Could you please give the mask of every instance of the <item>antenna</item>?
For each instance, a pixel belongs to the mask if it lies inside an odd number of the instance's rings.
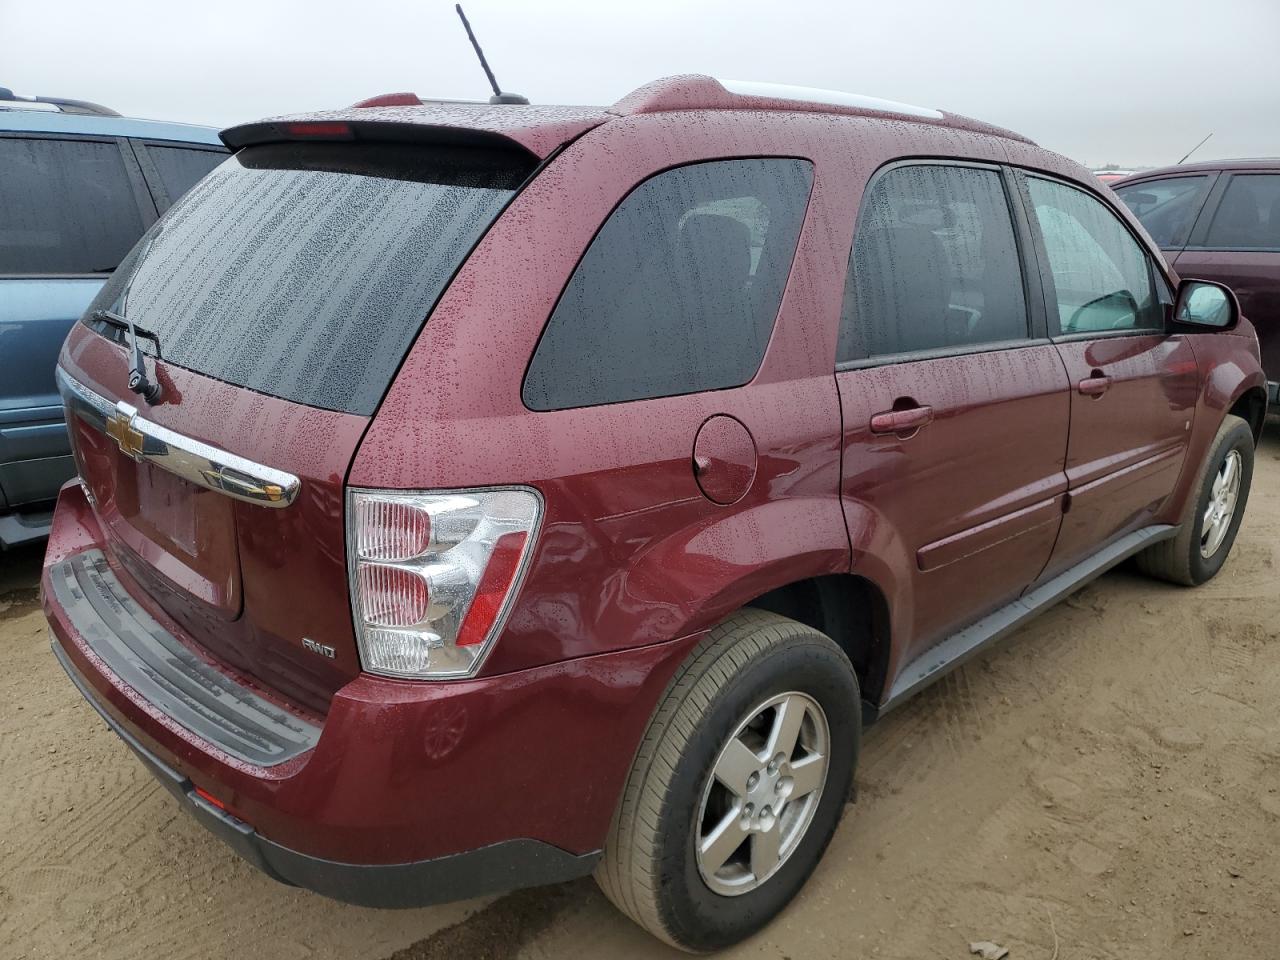
[[[1176,163],[1179,165],[1184,162],[1210,138],[1214,134],[1211,132],[1186,154]]]
[[[501,90],[469,23],[460,3],[455,7],[482,67],[494,92],[489,99],[489,104],[528,104],[529,100],[525,97],[514,93],[505,93]]]

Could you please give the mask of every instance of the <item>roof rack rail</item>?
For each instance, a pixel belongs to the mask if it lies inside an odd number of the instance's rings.
[[[55,109],[62,113],[118,117],[119,113],[107,107],[93,102],[76,99],[38,96],[24,96],[16,94],[9,88],[0,87],[0,103],[5,102],[12,104],[28,105],[27,109],[44,110]],[[46,106],[35,106],[40,103]]]
[[[68,98],[36,97],[37,101],[56,105],[65,113],[117,117],[122,116],[118,112],[105,106],[89,101]]]
[[[967,130],[1032,143],[1028,138],[1003,128],[956,114],[925,107],[840,91],[751,81],[723,80],[700,74],[667,77],[651,82],[631,92],[608,109],[614,114],[627,115],[699,109],[802,111],[862,116],[884,115]]]

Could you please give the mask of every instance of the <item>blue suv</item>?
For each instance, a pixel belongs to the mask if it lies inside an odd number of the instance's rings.
[[[0,549],[46,536],[58,487],[76,474],[54,375],[55,362],[67,333],[114,269],[151,223],[228,154],[213,128],[131,119],[89,102],[48,98],[20,98],[0,87],[0,301]]]

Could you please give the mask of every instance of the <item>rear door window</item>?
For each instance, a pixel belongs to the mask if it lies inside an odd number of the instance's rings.
[[[244,148],[199,183],[150,230],[93,304],[85,322],[104,336],[122,340],[120,329],[92,319],[93,309],[111,308],[157,336],[161,355],[168,361],[220,380],[298,403],[361,415],[371,415],[438,297],[464,259],[530,171],[534,160],[523,153],[401,144],[287,143]]]
[[[157,199],[164,202],[158,204],[162,211],[182,197],[191,187],[227,158],[227,152],[215,150],[206,150],[149,144],[145,148],[159,175],[166,196]]]
[[[523,389],[524,403],[533,410],[556,410],[740,386],[756,375],[772,331],[795,252],[812,182],[812,164],[800,159],[759,158],[698,163],[658,174],[634,189],[605,222],[578,265],[553,313],[532,358]]]
[[[954,165],[910,164],[888,170],[872,183],[863,200],[846,288],[837,361],[847,361],[1027,339],[1028,319],[1018,248],[1002,176],[997,170]]]
[[[1204,246],[1214,249],[1251,249],[1280,250],[1280,174],[1234,174],[1228,184],[1209,227]]]
[[[12,137],[0,137],[0,275],[92,274],[113,271],[144,231],[144,225],[122,152],[116,142]]]
[[[1114,212],[1085,192],[1058,182],[1030,176],[1026,182],[1048,263],[1057,307],[1058,332],[1065,335],[1162,328],[1162,309],[1147,253]]]
[[[1200,175],[1155,180],[1123,186],[1115,191],[1139,220],[1155,242],[1165,250],[1183,245],[1196,216],[1202,205],[1206,188],[1210,179],[1208,175]]]

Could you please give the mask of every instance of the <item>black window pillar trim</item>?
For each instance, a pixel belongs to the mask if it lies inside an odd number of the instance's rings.
[[[150,191],[137,158],[128,139],[123,137],[114,138],[120,153],[133,194],[134,200],[142,222],[144,233],[158,218],[159,212]]]
[[[1030,242],[1026,251],[1027,260],[1024,267],[1028,276],[1034,275],[1038,293],[1037,302],[1045,324],[1045,335],[1051,339],[1061,335],[1058,322],[1051,323],[1049,318],[1057,315],[1056,291],[1041,230],[1034,214],[1034,207],[1030,198],[1025,170],[1007,165],[1006,170],[1016,186],[1015,192],[1020,213],[1020,220],[1025,226]]]
[[[1030,319],[1032,339],[1047,339],[1051,334],[1049,327],[1049,311],[1044,288],[1043,261],[1038,252],[1036,233],[1033,228],[1030,216],[1030,207],[1018,170],[1006,164],[1000,167],[1013,220],[1024,287],[1024,296]]]
[[[1174,258],[1184,249],[1188,246],[1195,231],[1206,211],[1217,205],[1216,198],[1213,204],[1209,203],[1211,196],[1221,196],[1215,193],[1218,183],[1224,179],[1220,171],[1209,171],[1204,174],[1206,181],[1200,188],[1194,201],[1196,205],[1192,215],[1186,221],[1183,226],[1173,238],[1175,246],[1171,248]]]
[[[143,143],[132,138],[129,142],[132,153],[136,160],[153,200],[157,214],[163,214],[173,203],[152,158]]]

